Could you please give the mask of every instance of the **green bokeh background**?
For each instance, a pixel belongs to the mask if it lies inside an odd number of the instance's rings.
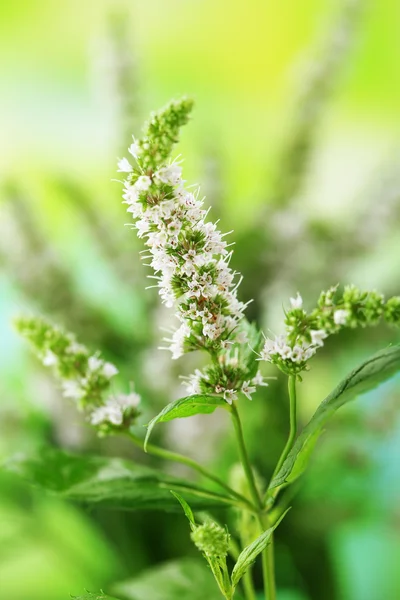
[[[244,275],[241,298],[255,298],[248,311],[266,330],[280,331],[283,304],[299,289],[311,309],[319,290],[340,281],[399,295],[400,217],[399,135],[400,123],[400,5],[396,0],[362,1],[354,12],[345,13],[351,2],[312,0],[263,1],[181,0],[92,1],[16,0],[0,7],[0,128],[2,133],[0,227],[0,459],[18,452],[29,452],[47,443],[81,452],[121,455],[150,462],[120,440],[97,440],[63,399],[47,373],[37,365],[11,328],[12,314],[25,309],[44,312],[77,332],[82,341],[117,363],[124,381],[134,381],[144,398],[144,421],[179,393],[178,374],[192,371],[198,357],[188,356],[177,365],[157,349],[166,317],[153,290],[143,291],[147,281],[137,253],[142,247],[128,227],[115,172],[116,161],[150,111],[183,94],[194,97],[197,108],[177,150],[184,156],[185,178],[199,182],[224,230],[234,229],[235,251],[234,264]],[[399,383],[396,379],[343,410],[324,437],[291,512],[277,535],[277,575],[281,600],[395,600],[400,597],[400,456]],[[171,558],[195,556],[183,518],[93,511],[61,503],[2,475],[0,482],[0,593],[6,600],[61,600],[86,589],[112,590],[113,582],[137,575],[147,568]],[[331,340],[315,361],[300,390],[299,418],[303,424],[330,389],[362,358],[399,338],[398,332],[381,327]],[[285,382],[279,379],[244,409],[252,457],[259,471],[267,478],[284,442],[287,428]],[[225,477],[237,454],[225,419],[214,416],[166,427],[158,433],[159,441],[211,463]]]

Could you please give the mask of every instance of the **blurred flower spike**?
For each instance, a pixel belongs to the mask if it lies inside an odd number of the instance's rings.
[[[91,355],[86,347],[78,343],[73,335],[39,317],[20,317],[15,320],[16,327],[20,334],[29,341],[33,349],[44,366],[52,367],[60,383],[63,396],[74,401],[80,411],[84,412],[88,421],[97,428],[99,433],[103,435],[128,428],[135,420],[139,414],[137,407],[140,401],[140,396],[133,392],[129,394],[110,394],[111,380],[119,371],[112,363],[103,360],[98,353]]]

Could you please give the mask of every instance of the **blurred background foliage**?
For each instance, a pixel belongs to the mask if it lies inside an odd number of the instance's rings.
[[[141,245],[127,227],[114,165],[150,111],[185,93],[196,99],[195,118],[184,131],[181,146],[187,179],[199,182],[224,230],[234,229],[235,249],[234,266],[243,273],[242,299],[255,298],[247,313],[267,330],[280,332],[283,303],[299,289],[311,309],[320,290],[338,282],[350,282],[388,294],[399,294],[400,218],[399,132],[400,10],[397,0],[304,0],[228,2],[221,0],[101,0],[93,1],[17,0],[2,4],[1,11],[0,122],[2,132],[0,226],[0,458],[51,444],[78,451],[122,455],[148,463],[148,458],[118,439],[98,440],[68,404],[61,400],[56,386],[25,349],[11,328],[11,316],[24,309],[42,312],[75,331],[87,346],[99,349],[121,369],[121,380],[133,381],[144,398],[144,422],[167,402],[180,395],[178,375],[192,370],[199,357],[189,355],[177,364],[157,348],[170,316],[160,309],[154,290],[144,291],[147,280],[138,255]],[[294,507],[277,534],[277,575],[281,600],[394,600],[400,597],[400,457],[399,380],[395,380],[343,410],[321,442],[314,462],[297,493]],[[95,511],[61,503],[4,476],[0,480],[0,590],[6,600],[62,600],[87,588],[113,590],[112,582],[130,578],[166,560],[195,555],[183,516]],[[300,421],[304,424],[320,401],[359,360],[400,337],[398,333],[381,327],[331,339],[300,387]],[[227,477],[236,452],[226,418],[217,414],[173,422],[157,431],[161,442],[213,466]],[[245,407],[251,455],[259,472],[269,476],[287,434],[287,404],[285,381],[278,379]]]

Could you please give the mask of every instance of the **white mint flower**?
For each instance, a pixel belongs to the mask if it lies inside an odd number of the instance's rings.
[[[140,401],[140,396],[133,392],[127,395],[121,394],[108,398],[104,405],[101,406],[94,409],[90,415],[89,419],[91,424],[97,426],[105,423],[109,423],[115,426],[119,426],[122,425],[124,418],[126,412],[137,407]]]
[[[112,363],[108,362],[105,362],[102,369],[102,374],[107,378],[109,379],[116,375],[119,372],[117,368]]]
[[[151,184],[151,178],[146,175],[143,175],[138,178],[133,187],[137,190],[141,192],[147,191],[149,188]]]
[[[266,387],[269,385],[268,383],[264,381],[264,377],[262,375],[260,371],[259,370],[253,379],[252,379],[251,383],[256,386],[262,386]]]
[[[170,342],[170,345],[167,349],[171,351],[173,361],[181,357],[184,353],[184,343],[186,338],[190,336],[191,332],[190,327],[184,322],[173,334],[171,339],[164,340]]]
[[[133,167],[132,166],[129,162],[127,158],[123,158],[118,161],[118,172],[124,172],[129,173],[133,171]]]
[[[81,384],[75,380],[65,380],[62,384],[62,389],[64,397],[74,400],[80,400],[84,394],[84,391]]]
[[[90,423],[95,426],[105,423],[109,423],[117,426],[122,424],[123,420],[123,413],[119,406],[105,405],[97,408],[91,413],[90,418]]]
[[[125,182],[124,186],[123,197],[125,201],[125,203],[129,204],[133,204],[137,202],[139,199],[139,192],[135,187],[131,185],[127,182]]]
[[[349,316],[349,310],[339,309],[334,312],[334,323],[337,325],[345,325]]]
[[[312,344],[309,344],[305,342],[299,342],[292,348],[284,336],[276,336],[274,340],[266,338],[264,346],[260,353],[260,360],[264,360],[270,362],[275,359],[289,360],[295,363],[301,363],[305,362],[315,354],[317,345],[323,345],[322,339],[326,338],[326,333],[322,330],[309,332],[314,336]]]
[[[58,359],[56,355],[48,349],[42,359],[42,362],[44,366],[53,366],[57,364],[58,363]]]
[[[91,356],[88,360],[88,366],[89,370],[93,372],[99,370],[104,365],[103,360],[102,360],[96,356]]]
[[[108,378],[112,377],[118,373],[118,369],[111,363],[105,362],[97,356],[91,356],[88,361],[88,365],[89,371],[94,372],[101,372],[101,374]]]
[[[303,300],[298,291],[297,294],[296,298],[290,298],[290,302],[292,309],[301,309],[303,305]]]
[[[78,353],[86,354],[87,350],[85,346],[75,341],[74,341],[66,348],[66,352],[70,354],[80,354]]]
[[[255,393],[256,389],[256,387],[254,385],[252,386],[250,381],[244,381],[241,388],[241,392],[250,400],[252,400],[252,394]]]
[[[135,201],[134,203],[130,204],[127,210],[127,212],[131,213],[133,218],[139,219],[142,215],[143,213],[143,209],[142,205],[138,202]]]
[[[313,345],[320,346],[321,348],[324,344],[323,345],[323,340],[327,338],[328,334],[323,330],[310,330],[311,340]]]
[[[228,404],[232,404],[232,402],[238,398],[237,390],[231,389],[227,389],[223,392],[223,396],[226,401]]]
[[[129,153],[136,159],[137,159],[141,151],[141,149],[139,143],[134,140],[133,142],[128,149]]]
[[[183,386],[184,385],[188,394],[190,395],[201,394],[201,388],[200,383],[203,376],[202,372],[200,370],[196,369],[195,373],[184,379],[188,380],[183,382]]]
[[[173,186],[179,185],[181,181],[182,168],[178,165],[173,163],[173,164],[160,168],[155,174],[155,178],[161,182],[165,184],[169,184]]]

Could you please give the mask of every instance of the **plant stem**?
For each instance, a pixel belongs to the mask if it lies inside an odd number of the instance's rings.
[[[278,462],[273,474],[272,480],[281,468],[285,461],[293,445],[296,436],[297,430],[297,417],[296,394],[296,380],[295,376],[289,376],[288,383],[288,387],[290,406],[290,425],[289,436]]]
[[[253,584],[253,582],[250,568],[244,575],[242,580],[243,584],[243,589],[245,597],[246,600],[256,600],[256,596]]]
[[[231,406],[231,413],[234,427],[238,443],[240,459],[249,485],[249,488],[253,503],[258,509],[262,509],[263,507],[260,495],[256,486],[254,475],[248,455],[245,443],[240,417],[235,402]]]
[[[267,515],[260,514],[263,510],[263,503],[262,498],[257,488],[252,467],[248,455],[245,443],[240,417],[236,404],[234,402],[231,407],[231,413],[238,443],[240,457],[248,482],[253,502],[259,509],[258,520],[262,534],[269,526]],[[274,573],[273,544],[272,537],[271,542],[262,553],[262,559],[264,586],[265,600],[276,600],[275,580]]]
[[[147,444],[147,452],[155,456],[158,456],[166,460],[183,464],[198,472],[221,487],[225,489],[228,493],[242,504],[244,503],[246,507],[252,511],[254,511],[256,507],[253,506],[246,497],[238,493],[234,490],[222,480],[191,458],[185,456],[159,447],[152,444]],[[131,431],[127,432],[132,442],[139,447],[143,449],[143,440]]]
[[[270,542],[262,553],[262,562],[265,596],[267,600],[276,600],[275,572],[274,557],[274,544],[273,535],[271,535]],[[269,520],[267,514],[259,517],[259,520],[262,532],[270,527]]]

